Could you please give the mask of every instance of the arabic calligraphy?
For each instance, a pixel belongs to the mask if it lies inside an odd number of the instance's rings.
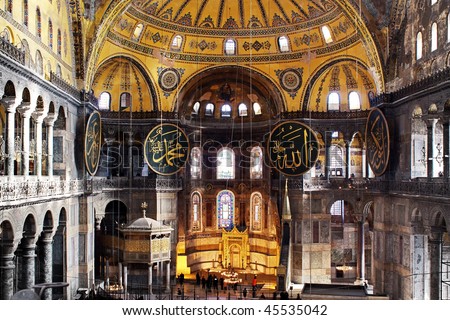
[[[172,124],[161,124],[152,129],[149,133],[145,141],[144,148],[145,159],[150,168],[157,173],[164,175],[169,175],[178,172],[183,167],[187,160],[189,153],[189,144],[188,139],[184,132],[178,127]]]
[[[101,122],[100,113],[94,111],[90,116],[87,123],[86,127],[85,144],[85,164],[88,171],[90,175],[95,175],[96,171],[97,171],[100,157],[101,141]]]
[[[371,110],[367,120],[366,127],[367,158],[370,166],[375,175],[379,176],[383,174],[387,167],[389,159],[389,151],[390,147],[389,142],[389,131],[387,122],[381,110],[375,108]]]
[[[308,126],[296,121],[290,121],[281,124],[274,128],[270,135],[268,143],[268,148],[269,158],[273,166],[280,172],[287,175],[294,176],[302,175],[308,171],[314,166],[319,154],[319,146],[317,138],[315,134]]]

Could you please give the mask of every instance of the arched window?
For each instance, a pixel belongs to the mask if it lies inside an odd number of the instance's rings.
[[[214,114],[214,104],[210,103],[209,102],[206,106],[205,111],[205,115],[208,116],[213,116]]]
[[[41,54],[39,50],[37,50],[36,53],[35,63],[36,65],[36,70],[37,74],[42,75],[43,75],[44,70],[43,65],[43,59]]]
[[[132,35],[131,40],[135,41],[139,41],[141,35],[143,31],[144,27],[142,23],[138,23],[140,24],[137,24]]]
[[[200,193],[195,192],[192,196],[192,230],[199,230],[200,228],[201,214],[202,214],[201,205],[201,198],[199,194]]]
[[[56,67],[56,72],[57,78],[58,76],[61,80],[62,78],[62,70],[60,64],[57,64]]]
[[[120,109],[124,109],[129,108],[131,109],[132,103],[132,98],[130,93],[126,92],[125,92],[120,95]]]
[[[328,96],[327,107],[328,111],[339,111],[340,107],[340,103],[339,94],[336,92],[331,92]]]
[[[416,42],[416,59],[418,60],[422,58],[423,46],[422,33],[420,32],[417,33]]]
[[[110,110],[111,98],[111,97],[110,93],[106,92],[102,92],[99,97],[98,103],[100,111],[101,110]]]
[[[447,42],[450,42],[450,11],[447,16]]]
[[[53,49],[53,25],[51,19],[49,19],[48,24],[48,44],[50,49]]]
[[[13,10],[13,0],[8,0],[7,2],[7,6],[6,10],[8,13],[12,14]]]
[[[182,45],[182,41],[183,39],[181,35],[175,35],[173,39],[172,38],[171,48],[172,50],[176,50],[177,51],[181,50]]]
[[[352,110],[359,110],[361,109],[361,105],[360,98],[358,93],[354,91],[353,91],[349,93],[349,109]]]
[[[260,104],[258,102],[254,102],[253,105],[254,114],[256,115],[260,115],[262,114],[262,110]]]
[[[333,42],[332,35],[331,37],[331,32],[328,26],[324,25],[326,26],[322,26],[322,28],[321,28],[323,36],[325,40],[326,44]]]
[[[195,115],[199,114],[200,106],[200,102],[198,101],[194,103],[192,114],[196,114]]]
[[[234,195],[231,191],[225,190],[219,193],[217,197],[217,212],[218,228],[232,229],[234,224]]]
[[[221,111],[221,116],[224,117],[229,117],[227,118],[231,117],[232,109],[230,105],[228,104],[224,104],[223,106],[222,104]]]
[[[261,230],[262,222],[262,215],[263,211],[262,204],[262,198],[260,193],[253,193],[251,196],[251,223],[252,229],[256,231],[260,231]]]
[[[194,179],[200,179],[201,177],[201,166],[202,162],[201,159],[202,159],[201,150],[199,147],[193,147],[191,151],[190,163],[191,165],[191,178]]]
[[[287,36],[282,36],[278,38],[278,43],[280,52],[288,52],[290,51],[289,44],[289,40]]]
[[[344,155],[342,147],[338,145],[332,145],[330,148],[330,166],[331,172],[330,172],[332,176],[343,176],[344,174],[343,169],[344,171]]]
[[[240,104],[239,104],[238,108],[239,116],[243,117],[248,115],[248,109],[246,104],[242,103]]]
[[[235,55],[236,53],[236,44],[235,40],[231,39],[227,39],[225,43],[224,51],[226,55]]]
[[[41,18],[41,13],[39,7],[36,10],[36,33],[37,37],[41,38],[42,31]]]
[[[250,179],[262,179],[263,175],[262,157],[263,155],[261,147],[257,146],[251,149],[250,158],[251,163],[250,164]]]
[[[432,53],[433,51],[437,50],[438,42],[438,35],[437,24],[435,21],[432,25],[431,32],[431,49]]]
[[[5,28],[0,34],[0,38],[1,38],[5,41],[9,43],[12,43],[13,39],[12,41],[12,36],[10,30],[7,28]]]
[[[24,26],[28,27],[29,18],[28,11],[28,0],[23,0],[23,22]]]
[[[234,153],[232,149],[228,148],[223,148],[218,151],[217,165],[217,179],[234,179]]]
[[[62,40],[61,31],[59,28],[57,31],[57,53],[60,57],[61,56],[62,50]]]
[[[338,201],[334,202],[330,209],[330,213],[332,217],[333,222],[338,222],[343,223],[344,221],[344,215],[345,211],[344,200],[336,200]]]

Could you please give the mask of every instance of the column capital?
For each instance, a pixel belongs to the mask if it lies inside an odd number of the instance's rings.
[[[430,118],[426,118],[425,120],[427,127],[433,127],[437,123],[439,119],[435,117],[428,117]]]
[[[33,119],[37,122],[35,123],[42,123],[45,116],[46,115],[44,110],[35,110],[32,114]]]
[[[30,102],[23,102],[17,107],[17,111],[21,114],[23,118],[29,118],[31,115],[33,107],[32,106]]]
[[[57,114],[48,114],[47,117],[44,118],[44,122],[46,125],[47,126],[53,126],[56,121],[57,117]]]
[[[15,112],[18,105],[16,97],[3,97],[0,101],[2,103],[6,106],[6,111],[11,113]]]

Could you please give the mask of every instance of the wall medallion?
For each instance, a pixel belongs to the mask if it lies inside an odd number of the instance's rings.
[[[389,162],[390,146],[389,130],[387,121],[381,110],[377,108],[372,108],[367,118],[365,134],[367,153],[367,160],[373,172],[377,176],[382,175],[385,171]]]
[[[181,170],[187,161],[189,153],[189,143],[188,138],[182,129],[173,124],[160,124],[153,128],[149,133],[144,143],[144,153],[145,159],[149,167],[158,174],[165,175],[171,175]]]
[[[86,168],[90,175],[94,176],[98,168],[99,161],[100,157],[101,147],[101,118],[99,112],[95,111],[90,115],[86,125],[85,142],[85,151],[84,155]]]
[[[275,71],[279,79],[281,87],[291,95],[291,97],[295,97],[302,84],[302,80],[303,68],[298,68],[296,69],[287,69],[282,71],[280,70]]]
[[[319,152],[319,144],[315,133],[309,126],[297,121],[288,121],[280,124],[275,127],[270,134],[267,147],[268,156],[272,166],[281,173],[290,176],[299,176],[309,171],[315,164],[318,158]]]
[[[167,91],[173,91],[178,85],[180,81],[180,75],[178,71],[176,69],[172,68],[168,68],[163,70],[162,70],[159,75],[158,83],[162,90]]]

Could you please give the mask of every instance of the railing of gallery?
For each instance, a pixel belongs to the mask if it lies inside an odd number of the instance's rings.
[[[308,191],[317,191],[330,189],[337,190],[353,190],[373,192],[395,193],[404,194],[412,194],[425,196],[444,197],[450,196],[450,184],[441,178],[436,178],[432,180],[425,180],[417,179],[393,181],[357,178],[353,179],[337,178],[331,178],[328,180],[316,178],[312,178],[304,181],[298,180],[288,180],[288,187],[292,189]]]
[[[34,198],[39,199],[50,197],[54,198],[60,196],[78,194],[84,193],[84,184],[82,180],[58,180],[38,181],[34,180],[32,181],[28,181],[0,182],[0,201],[9,201],[26,199],[30,200]]]
[[[86,191],[90,193],[98,193],[104,191],[116,190],[125,189],[132,189],[165,190],[181,190],[183,183],[181,179],[158,179],[143,177],[133,177],[133,179],[129,179],[126,177],[115,177],[110,179],[106,178],[95,178],[91,180],[86,180]]]

